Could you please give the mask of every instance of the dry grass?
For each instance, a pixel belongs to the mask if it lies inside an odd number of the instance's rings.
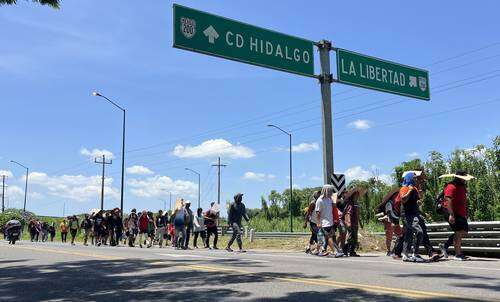
[[[307,245],[310,237],[300,237],[302,238],[286,239],[255,239],[254,242],[250,242],[246,237],[243,241],[244,249],[263,249],[270,250],[293,251],[303,251]],[[359,239],[359,251],[363,252],[384,251],[384,237],[361,231],[358,237]],[[226,235],[219,238],[219,247],[225,247],[230,236]],[[235,242],[233,249],[237,246]]]

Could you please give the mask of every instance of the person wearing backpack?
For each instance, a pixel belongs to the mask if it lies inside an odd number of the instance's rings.
[[[392,256],[394,253],[391,247],[394,236],[395,236],[399,239],[402,234],[402,230],[399,224],[400,214],[400,208],[398,203],[399,197],[399,189],[394,189],[387,193],[380,204],[376,207],[376,216],[380,218],[377,219],[382,222],[384,225],[386,244],[387,256]],[[396,248],[396,245],[393,247]]]
[[[242,218],[248,222],[250,220],[246,212],[246,208],[243,202],[243,193],[237,193],[234,197],[234,202],[230,205],[228,213],[228,223],[231,227],[233,232],[231,238],[227,244],[226,249],[229,252],[233,252],[231,247],[235,239],[239,248],[238,252],[246,252],[243,249],[241,237],[242,233]]]
[[[138,219],[139,239],[139,247],[142,248],[143,246],[148,237],[148,229],[149,219],[148,214],[146,210],[143,210]],[[144,235],[144,240],[143,238]]]
[[[88,244],[88,240],[89,236],[92,231],[92,223],[89,217],[89,214],[85,214],[84,218],[82,221],[81,225],[80,226],[82,230],[83,228],[84,234],[84,243],[83,243],[86,247]]]
[[[315,191],[312,196],[304,218],[304,229],[309,225],[311,233],[309,244],[306,249],[305,253],[308,254],[312,253],[312,247],[316,244],[316,250],[315,254],[319,253],[318,238],[318,230],[319,232],[317,217],[314,212],[316,205],[316,201],[319,197],[321,195],[321,191]]]
[[[474,178],[474,177],[459,169],[455,174],[449,174],[440,176],[440,178],[449,177],[453,177],[452,181],[446,185],[443,191],[444,200],[442,204],[444,218],[447,220],[453,233],[444,244],[439,244],[444,257],[448,257],[447,251],[449,246],[454,245],[455,253],[454,259],[460,261],[466,260],[467,258],[463,253],[461,249],[462,237],[468,233],[469,228],[467,218],[467,193],[466,182]]]
[[[188,200],[184,202],[184,207],[186,215],[186,222],[185,220],[186,231],[184,243],[184,249],[189,249],[189,244],[190,236],[193,230],[194,224],[193,225],[194,217],[193,213],[190,207],[192,202]]]
[[[187,217],[185,209],[183,205],[179,204],[176,208],[172,215],[173,222],[174,228],[174,238],[173,242],[176,249],[184,249],[185,247],[184,243],[186,236],[186,225]]]

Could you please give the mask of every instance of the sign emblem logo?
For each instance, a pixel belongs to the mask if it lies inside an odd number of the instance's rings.
[[[190,19],[185,17],[181,17],[180,19],[181,25],[181,31],[184,36],[189,39],[193,37],[195,35],[196,31],[196,22],[194,19]]]
[[[419,88],[423,91],[425,91],[427,88],[427,81],[425,77],[419,77]]]

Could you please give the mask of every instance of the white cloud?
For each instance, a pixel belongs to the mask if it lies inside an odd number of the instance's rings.
[[[80,151],[80,154],[89,158],[92,160],[97,157],[102,157],[103,155],[107,158],[105,159],[113,159],[115,158],[114,154],[110,151],[103,149],[101,150],[93,148],[91,151],[86,148],[82,148]]]
[[[369,179],[374,177],[378,177],[379,180],[388,184],[392,183],[392,179],[390,175],[386,174],[379,174],[376,170],[376,165],[371,165],[372,171],[367,170],[363,169],[361,166],[355,166],[348,169],[344,172],[348,182],[352,181],[353,180],[360,180],[365,181]]]
[[[0,170],[0,176],[5,175],[7,177],[13,177],[13,173],[11,171],[7,170]]]
[[[293,145],[292,148],[292,152],[301,153],[319,150],[319,144],[314,142],[312,143],[308,143],[304,142],[297,145]]]
[[[312,176],[310,179],[313,181],[317,181],[315,182],[319,181],[323,181],[323,177],[317,176]]]
[[[407,156],[413,158],[415,158],[419,156],[420,154],[417,152],[410,152],[412,153],[408,153]]]
[[[78,201],[85,201],[97,199],[101,193],[101,176],[72,175],[50,176],[45,173],[39,172],[33,172],[29,174],[29,180],[31,184],[39,185],[47,189],[50,195],[56,196]],[[120,195],[118,190],[112,186],[113,178],[107,177],[105,180],[105,187],[104,191],[107,198],[118,200]]]
[[[7,187],[6,188],[5,196],[10,198],[11,200],[15,200],[24,198],[24,189],[18,186],[14,185],[11,185]]]
[[[126,182],[131,188],[131,193],[139,197],[150,198],[154,197],[156,198],[165,197],[170,192],[176,196],[185,197],[191,197],[193,198],[197,196],[198,188],[197,184],[189,181],[178,180],[174,180],[167,176],[156,175],[145,179],[130,179]]]
[[[272,174],[258,173],[257,173],[249,171],[247,172],[245,172],[242,179],[254,181],[259,181],[259,182],[270,179],[275,179],[276,177],[276,176]]]
[[[240,145],[234,145],[226,140],[222,139],[214,139],[203,142],[199,145],[195,146],[186,145],[186,146],[181,145],[177,145],[174,149],[172,153],[174,155],[181,158],[209,158],[219,156],[221,156],[235,159],[240,158],[250,158],[256,156],[253,150],[247,147]]]
[[[148,168],[144,166],[140,165],[136,165],[126,168],[126,172],[129,174],[143,175],[147,175],[154,174],[154,172]]]
[[[366,130],[372,127],[373,126],[373,122],[366,120],[358,119],[348,124],[349,127],[354,128],[360,130]]]

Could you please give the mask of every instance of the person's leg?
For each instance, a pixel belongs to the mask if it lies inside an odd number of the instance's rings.
[[[187,248],[187,240],[186,242],[187,235],[187,231],[185,226],[183,226],[181,230],[181,232],[182,238],[180,242],[181,248]]]
[[[236,232],[234,228],[234,223],[232,227],[233,228],[232,232],[232,236],[227,245],[227,250],[231,250],[231,247],[233,243],[236,239],[237,235],[238,237],[238,232]]]
[[[422,216],[419,216],[419,223],[420,227],[422,230],[422,243],[425,248],[428,255],[430,257],[435,256],[433,255],[437,254],[431,243],[428,235],[426,226],[425,221]]]
[[[159,230],[159,247],[162,247],[163,245],[165,231],[165,227],[160,227]]]
[[[463,231],[458,231],[456,232],[455,233],[454,241],[455,255],[457,256],[461,256],[462,254],[461,246],[462,242],[462,239],[465,234],[465,232]]]
[[[242,232],[242,226],[238,225],[239,224],[234,224],[233,227],[233,233],[236,229],[237,233],[237,235],[236,240],[240,251],[242,251],[243,250],[242,239],[241,240]]]
[[[386,250],[388,255],[390,255],[391,251],[391,246],[393,238],[394,230],[391,222],[389,221],[384,221],[385,236]]]
[[[204,231],[200,232],[200,233],[202,240],[202,241],[204,245],[205,248],[206,246],[205,247],[206,235],[206,231]]]
[[[142,231],[143,230],[139,231],[139,244],[140,248],[142,248],[143,240],[143,236],[144,232]]]
[[[197,246],[197,242],[199,234],[199,232],[194,232],[193,245],[194,248],[198,248]]]
[[[185,232],[186,236],[185,234],[184,248],[187,249],[189,247],[189,243],[191,232],[191,227],[187,227],[185,228]]]
[[[219,248],[217,247],[218,239],[218,231],[217,227],[214,227],[213,230],[214,237],[213,244],[213,248],[215,249]]]

